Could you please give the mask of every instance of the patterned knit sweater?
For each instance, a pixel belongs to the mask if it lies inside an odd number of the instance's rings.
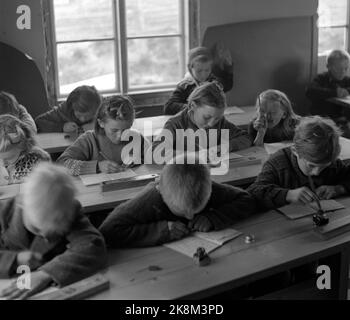
[[[34,147],[33,149],[26,153],[25,152],[21,153],[17,160],[13,163],[9,165],[5,165],[5,164],[0,158],[0,185],[14,184],[23,182],[23,180],[33,169],[36,165],[42,161],[50,161],[50,155],[39,147]]]

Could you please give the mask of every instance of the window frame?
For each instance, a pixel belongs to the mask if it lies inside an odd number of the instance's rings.
[[[44,12],[45,38],[47,52],[46,57],[47,81],[47,88],[52,101],[62,100],[66,98],[68,94],[61,94],[58,73],[58,68],[57,45],[61,43],[79,43],[97,41],[114,41],[115,76],[116,80],[116,85],[115,89],[98,91],[105,96],[116,94],[140,95],[155,94],[158,98],[164,96],[164,92],[171,92],[177,83],[158,84],[146,85],[130,88],[128,81],[128,70],[127,43],[128,39],[143,39],[169,37],[176,37],[180,38],[180,71],[183,75],[186,71],[186,53],[191,45],[199,42],[197,31],[199,30],[199,20],[197,16],[199,13],[199,0],[178,0],[180,5],[180,15],[179,20],[180,28],[179,33],[166,35],[159,34],[143,36],[127,36],[126,27],[126,17],[125,0],[112,0],[113,12],[113,37],[107,37],[99,39],[87,39],[68,41],[56,41],[54,9],[54,0],[44,1],[43,8]]]
[[[347,5],[347,9],[346,18],[347,20],[345,24],[339,25],[332,25],[322,26],[318,25],[318,29],[319,31],[322,29],[333,29],[344,28],[345,30],[345,45],[344,49],[347,51],[350,51],[350,0],[348,0],[346,1]],[[320,57],[325,55],[325,53],[323,52],[319,52],[318,50],[318,56]]]

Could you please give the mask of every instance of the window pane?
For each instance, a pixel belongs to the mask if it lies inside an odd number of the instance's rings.
[[[336,49],[344,49],[345,47],[345,39],[346,29],[344,28],[320,28],[319,31],[319,46],[318,53],[321,54],[326,53],[331,50]]]
[[[98,39],[113,36],[113,19],[112,0],[54,0],[55,17],[56,37],[56,41],[63,41],[87,39]]]
[[[112,41],[101,41],[97,42],[90,42],[76,43],[58,44],[57,50],[60,90],[60,94],[66,94],[70,92],[76,87],[84,84],[89,85],[94,85],[99,90],[104,90],[115,89],[116,86],[115,79],[114,46]]]
[[[179,19],[180,15],[179,10],[179,0],[125,0],[126,10],[127,35],[132,36],[151,35],[175,33],[179,33]]]
[[[318,10],[319,18],[319,26],[332,26],[347,25],[347,0],[319,0],[319,6]]]
[[[128,40],[128,66],[129,86],[131,87],[154,84],[158,84],[175,83],[179,81],[183,75],[181,74],[180,53],[180,38],[175,37],[173,38],[162,38],[142,39]]]

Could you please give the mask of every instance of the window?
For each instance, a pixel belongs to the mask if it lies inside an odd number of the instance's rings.
[[[182,78],[185,72],[185,53],[187,49],[188,37],[186,11],[187,0],[52,0],[51,7],[53,40],[52,40],[55,69],[54,77],[57,97],[61,97],[66,95],[76,87],[83,84],[95,85],[98,90],[103,93],[129,93],[148,90],[170,89]]]
[[[342,49],[349,50],[349,15],[350,11],[349,6],[350,0],[319,0],[319,6],[318,10],[319,20],[319,42],[318,51],[319,55],[326,55],[333,49]]]

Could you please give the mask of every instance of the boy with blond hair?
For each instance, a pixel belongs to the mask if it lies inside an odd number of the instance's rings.
[[[15,281],[7,288],[2,291],[0,295],[8,299],[24,299],[43,290],[53,284],[60,286],[65,286],[89,276],[103,267],[106,261],[106,253],[104,241],[101,235],[90,223],[87,217],[83,215],[81,205],[75,198],[75,188],[71,177],[66,173],[64,169],[56,165],[48,163],[41,163],[32,173],[22,188],[22,194],[15,198],[0,203],[0,278],[6,278],[15,276],[18,267],[24,265],[30,268],[31,288],[23,290],[18,288]]]
[[[251,195],[242,189],[227,185],[221,184],[211,181],[209,169],[206,165],[200,163],[198,158],[190,154],[176,157],[173,164],[166,164],[160,176],[160,181],[151,183],[134,198],[118,206],[107,218],[100,227],[100,231],[104,236],[109,247],[130,246],[139,247],[156,245],[180,239],[188,235],[193,230],[205,232],[227,228],[235,222],[252,214],[255,210],[255,204]]]

